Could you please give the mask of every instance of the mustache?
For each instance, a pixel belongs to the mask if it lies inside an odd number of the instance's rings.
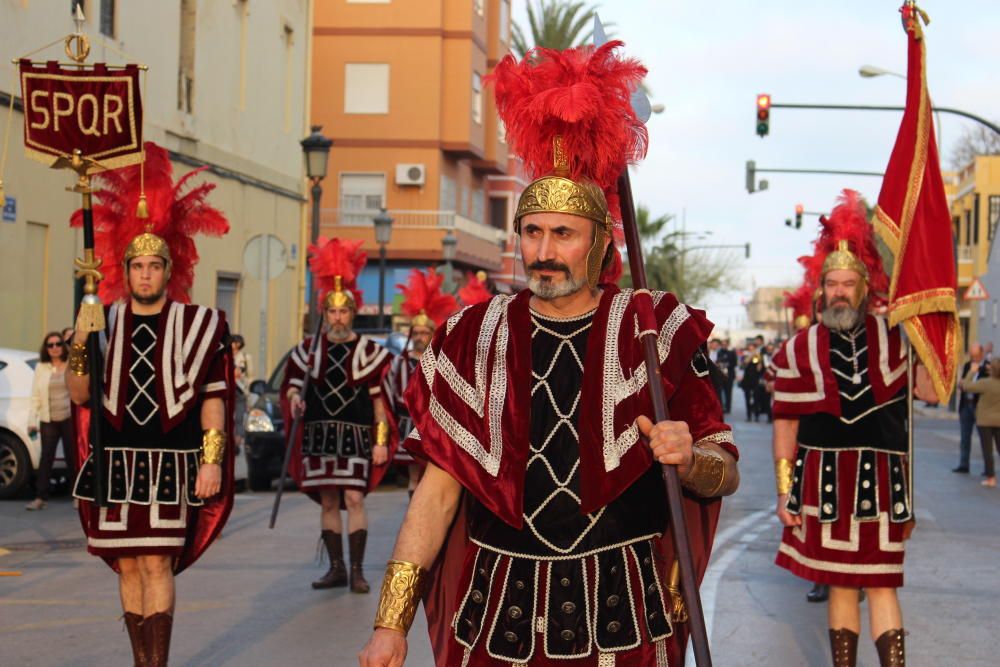
[[[544,261],[537,261],[530,264],[527,268],[530,271],[562,271],[567,277],[571,275],[569,267],[553,260],[546,260]]]
[[[836,297],[829,302],[831,306],[838,303],[843,303],[849,306],[851,305],[850,300],[846,297]]]

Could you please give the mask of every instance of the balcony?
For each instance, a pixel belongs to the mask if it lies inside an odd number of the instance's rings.
[[[971,245],[958,245],[956,248],[957,272],[958,286],[963,287],[970,285],[974,277],[974,260],[975,246]]]
[[[498,245],[507,238],[505,232],[488,225],[482,224],[460,215],[453,211],[397,210],[389,210],[388,215],[393,218],[393,230],[410,229],[439,230],[445,232],[449,230],[460,231],[482,240]],[[376,210],[361,210],[321,209],[321,225],[325,227],[335,225],[346,227],[373,227],[373,219],[380,212]]]
[[[495,271],[501,267],[501,246],[507,242],[506,232],[488,225],[479,223],[451,211],[427,210],[389,210],[388,215],[393,218],[392,239],[387,248],[388,259],[436,262],[441,260],[441,240],[448,231],[452,231],[458,239],[456,262]],[[321,209],[321,234],[328,237],[335,236],[365,240],[365,250],[376,251],[373,220],[379,210]]]
[[[956,257],[959,264],[970,264],[974,262],[974,258],[975,246],[971,245],[957,245],[957,253]]]

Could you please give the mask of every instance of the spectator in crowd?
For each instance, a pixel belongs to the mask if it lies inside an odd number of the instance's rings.
[[[61,335],[64,342],[66,346],[70,346],[74,332],[74,327],[67,327],[62,330]]]
[[[740,386],[744,393],[747,413],[747,421],[757,421],[763,409],[759,404],[762,384],[764,380],[764,374],[765,364],[761,353],[756,342],[749,342],[741,363],[743,374]]]
[[[963,379],[960,384],[962,392],[976,395],[978,399],[975,410],[975,422],[979,433],[985,468],[985,479],[982,484],[989,487],[995,487],[997,482],[994,464],[993,446],[1000,452],[1000,359],[996,359],[987,364],[989,376],[975,380]]]
[[[987,366],[984,362],[984,349],[977,341],[969,346],[969,359],[962,367],[958,410],[960,425],[960,461],[958,466],[952,470],[956,473],[969,473],[972,434],[976,421],[976,405],[978,401],[978,395],[961,389],[961,384],[984,378],[988,376]]]
[[[250,354],[245,351],[245,340],[241,335],[235,334],[230,337],[230,342],[232,349],[235,382],[236,388],[234,402],[234,429],[237,442],[241,445],[244,438],[244,422],[252,370]]]
[[[58,444],[62,441],[65,458],[71,477],[76,474],[75,452],[69,393],[64,376],[67,366],[68,348],[60,332],[52,331],[45,336],[39,353],[41,358],[35,369],[32,386],[29,421],[30,434],[41,433],[41,453],[36,479],[36,491],[34,500],[25,506],[25,510],[34,511],[45,509],[48,500],[52,469]]]
[[[732,396],[733,388],[736,377],[736,371],[739,364],[739,360],[735,352],[731,349],[729,339],[723,339],[717,354],[717,364],[719,368],[725,376],[723,386],[722,403],[723,409],[725,414],[730,414],[732,407]]]

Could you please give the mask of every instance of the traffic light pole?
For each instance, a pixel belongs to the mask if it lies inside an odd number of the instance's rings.
[[[755,168],[755,172],[766,173],[786,173],[847,175],[880,177],[884,177],[884,172],[856,171],[846,170],[831,170],[809,169],[771,169]]]
[[[804,109],[839,110],[878,111],[905,111],[905,106],[852,105],[814,104],[781,103],[770,102],[769,108]],[[956,115],[975,121],[1000,135],[1000,127],[993,123],[972,113],[957,109],[946,107],[933,106],[931,111]]]

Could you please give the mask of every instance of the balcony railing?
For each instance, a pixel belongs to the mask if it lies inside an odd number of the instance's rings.
[[[441,230],[455,230],[463,232],[494,244],[498,244],[506,239],[505,231],[475,221],[460,215],[453,211],[415,210],[389,210],[388,215],[393,218],[393,228]],[[377,210],[321,209],[321,225],[326,226],[337,225],[349,227],[373,227],[373,219],[380,212]]]
[[[974,253],[975,247],[971,245],[957,245],[957,261],[960,263],[974,263]]]

